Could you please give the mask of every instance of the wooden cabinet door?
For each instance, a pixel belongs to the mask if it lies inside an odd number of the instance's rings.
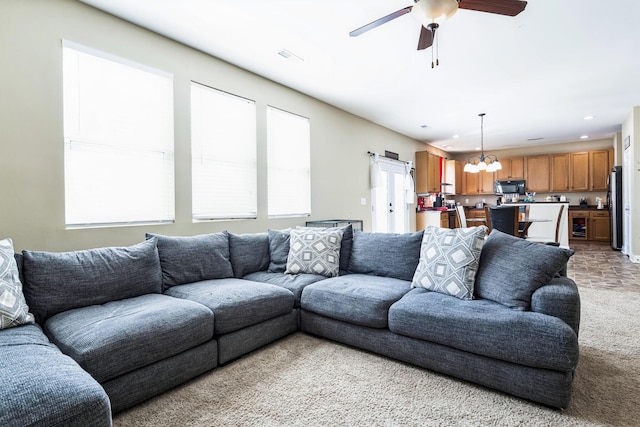
[[[589,231],[589,240],[597,241],[610,242],[610,222],[609,213],[606,211],[599,211],[597,212],[591,212],[590,224]]]
[[[494,178],[495,174],[492,172],[481,171],[478,175],[479,175],[479,194],[494,194]]]
[[[503,180],[524,179],[524,157],[518,157],[516,158],[508,158],[500,160],[501,166],[502,164],[502,169],[497,171],[495,175],[495,180]]]
[[[464,173],[463,178],[463,194],[473,195],[475,194],[479,194],[479,185],[480,173]]]
[[[550,155],[542,155],[540,156],[529,156],[525,158],[525,175],[527,190],[529,192],[550,192]]]
[[[519,158],[514,158],[510,159],[511,174],[510,179],[524,179],[524,158],[522,157],[517,157]]]
[[[577,152],[569,154],[571,159],[569,171],[570,171],[570,179],[571,191],[589,191],[589,152]]]
[[[569,172],[570,168],[570,158],[569,154],[556,154],[551,156],[551,191],[570,191],[570,176]]]
[[[610,171],[609,164],[609,150],[589,151],[590,176],[589,189],[592,191],[607,191],[607,177]]]
[[[428,187],[431,193],[438,193],[441,191],[440,182],[441,184],[440,178],[441,174],[440,171],[440,156],[430,153],[428,154],[429,160],[428,159],[429,167],[429,178]]]

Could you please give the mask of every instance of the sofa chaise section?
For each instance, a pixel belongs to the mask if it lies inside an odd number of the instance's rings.
[[[0,330],[0,370],[3,374],[0,404],[0,423],[3,427],[46,426],[56,425],[74,427],[111,427],[111,412],[110,401],[102,386],[84,370],[71,358],[63,354],[56,346],[51,343],[38,325],[23,325],[6,329]]]

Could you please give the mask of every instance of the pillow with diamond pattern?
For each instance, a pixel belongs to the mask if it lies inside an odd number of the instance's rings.
[[[13,244],[11,238],[0,240],[0,330],[24,324],[31,324],[35,321],[34,316],[30,313],[22,291],[22,285],[19,279],[19,274],[14,254]]]
[[[338,230],[318,229],[292,229],[290,233],[290,246],[285,273],[291,274],[306,273],[322,275],[329,277],[334,277],[339,274],[340,260],[340,252],[343,235],[343,231]]]
[[[465,300],[473,299],[475,277],[478,269],[480,255],[487,231],[486,226],[450,229],[428,226],[424,232],[421,248],[419,262],[412,281],[412,287],[421,287]]]

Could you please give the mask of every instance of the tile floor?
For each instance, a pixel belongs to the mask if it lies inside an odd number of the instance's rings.
[[[575,254],[570,258],[568,265],[568,276],[575,281],[579,287],[585,287],[622,290],[640,292],[640,264],[634,264],[623,254],[619,251],[615,251],[607,244],[571,241],[570,247],[575,250]]]

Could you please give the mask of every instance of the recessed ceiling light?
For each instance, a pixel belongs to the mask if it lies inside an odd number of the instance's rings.
[[[480,151],[482,149],[480,147],[476,147],[475,149],[476,151]]]
[[[580,139],[587,139],[590,137],[587,135],[584,135],[580,136]]]
[[[584,120],[590,120],[594,119],[594,116],[592,115],[588,115],[584,117]]]
[[[459,138],[459,135],[458,134],[454,134],[452,137],[452,138],[457,139]]]
[[[442,144],[441,146],[442,148],[446,148],[447,146],[447,144]]]

